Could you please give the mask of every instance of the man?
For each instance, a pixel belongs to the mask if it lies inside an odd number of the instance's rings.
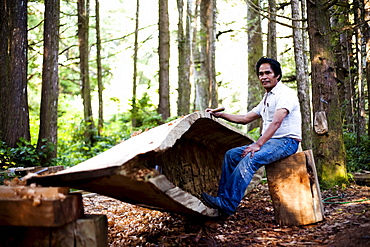
[[[282,74],[279,61],[269,58],[263,57],[256,63],[256,72],[259,79],[266,91],[262,100],[258,105],[245,115],[235,115],[222,112],[213,112],[211,108],[205,110],[217,118],[222,118],[234,123],[247,124],[261,117],[263,121],[262,132],[260,138],[252,144],[231,149],[225,153],[222,168],[222,172],[217,197],[212,196],[206,193],[202,193],[202,198],[207,206],[218,209],[221,214],[229,216],[235,212],[255,172],[261,167],[291,155],[297,151],[301,137],[301,116],[298,98],[295,92],[280,81]]]

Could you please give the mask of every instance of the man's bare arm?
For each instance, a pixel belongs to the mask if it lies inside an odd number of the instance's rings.
[[[212,112],[212,109],[206,109],[206,111],[211,113],[214,116],[218,118],[221,118],[234,123],[241,124],[247,124],[261,117],[257,114],[253,112],[248,112],[248,113],[244,115],[240,115],[230,114],[223,112]]]

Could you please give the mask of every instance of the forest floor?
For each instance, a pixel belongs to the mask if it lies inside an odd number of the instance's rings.
[[[328,246],[333,247],[370,246],[370,199],[370,187],[365,186],[351,185],[345,188],[336,188],[321,191],[324,202],[324,210],[325,220],[316,224],[305,226],[295,226],[291,227],[278,225],[275,221],[273,207],[267,185],[260,185],[244,198],[235,214],[225,219],[217,219],[186,216],[146,209],[103,196],[94,194],[84,196],[85,214],[106,214],[108,219],[108,234],[109,246],[252,246]]]

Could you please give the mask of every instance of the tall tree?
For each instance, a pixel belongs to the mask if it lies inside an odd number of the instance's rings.
[[[193,32],[192,49],[194,72],[194,106],[193,110],[203,110],[208,107],[209,97],[208,91],[209,85],[207,82],[206,73],[204,63],[204,55],[201,51],[201,47],[204,46],[205,40],[205,33],[204,28],[202,24],[198,25],[199,20],[200,16],[200,7],[202,0],[196,0],[195,5],[193,17],[193,24],[194,22]]]
[[[336,75],[337,77],[340,102],[342,102],[342,119],[344,126],[344,130],[351,132],[355,132],[354,101],[355,91],[353,85],[353,80],[354,76],[352,76],[351,69],[354,65],[353,61],[352,40],[352,34],[353,30],[348,30],[346,27],[350,26],[349,12],[353,12],[349,4],[346,0],[342,0],[340,5],[334,7],[334,14],[331,19],[332,25],[336,32],[334,32],[335,38],[333,39],[334,43]]]
[[[42,149],[46,146],[50,146],[46,143],[52,143],[53,149],[46,150],[47,156],[41,161],[43,164],[47,163],[52,159],[57,157],[57,136],[58,114],[59,79],[58,74],[58,64],[59,42],[59,27],[60,5],[60,0],[45,0],[44,27],[44,49],[43,60],[42,85],[40,115],[40,124],[39,135],[37,145],[37,149],[40,151],[46,151]]]
[[[136,11],[135,32],[134,43],[133,70],[133,77],[132,98],[132,107],[131,111],[132,119],[131,118],[132,127],[136,127],[136,121],[137,111],[138,111],[136,103],[137,95],[136,88],[137,90],[137,70],[138,50],[138,43],[139,25],[139,21],[140,1],[138,0],[136,2]]]
[[[97,47],[96,45],[97,53],[96,61],[97,63],[97,71],[98,91],[99,108],[98,113],[98,134],[100,135],[102,132],[103,125],[104,121],[103,110],[103,84],[102,75],[101,54],[101,46],[100,25],[100,5],[99,0],[95,0],[95,4],[96,24],[96,41]]]
[[[269,14],[268,25],[267,44],[267,56],[274,59],[277,59],[277,53],[276,34],[276,14],[275,16],[276,10],[276,0],[269,0]]]
[[[191,48],[190,46],[191,44],[190,30],[191,20],[191,1],[187,0],[186,12],[185,19],[185,32],[184,29],[184,0],[177,0],[177,4],[179,17],[178,22],[178,54],[179,59],[178,74],[178,90],[177,113],[178,116],[185,115],[190,113],[190,95],[191,91],[190,76]]]
[[[305,150],[312,149],[312,140],[311,135],[312,131],[312,127],[311,120],[312,122],[311,113],[310,98],[306,96],[310,95],[309,84],[308,78],[306,72],[305,61],[307,58],[304,51],[303,37],[303,28],[300,7],[298,0],[291,0],[293,34],[294,50],[295,61],[296,67],[296,78],[297,82],[298,96],[300,103],[301,113],[303,117],[302,120],[302,148]]]
[[[217,107],[218,103],[218,92],[215,74],[215,20],[216,4],[215,0],[198,0],[196,10],[199,6],[199,16],[200,24],[198,34],[198,38],[194,52],[195,74],[194,72],[195,87],[194,110],[203,110],[208,107]]]
[[[364,70],[365,66],[364,62],[366,56],[365,52],[366,46],[366,41],[363,40],[365,36],[364,35],[364,11],[365,13],[363,2],[364,1],[358,0],[353,1],[354,5],[353,7],[354,11],[354,21],[356,26],[359,26],[355,30],[356,49],[357,69],[358,78],[357,83],[357,115],[356,131],[357,135],[357,141],[360,142],[360,136],[366,132],[365,106],[364,84],[365,76]]]
[[[200,15],[202,20],[206,16],[205,22],[206,20],[206,51],[205,49],[206,55],[206,62],[207,76],[209,83],[209,88],[210,102],[207,104],[212,108],[216,108],[218,105],[218,88],[216,78],[215,66],[216,34],[216,15],[217,11],[216,0],[206,0],[205,5],[201,4],[201,12],[205,13]]]
[[[319,178],[323,186],[327,187],[347,182],[346,163],[346,158],[343,139],[340,106],[338,98],[338,90],[334,67],[334,57],[331,45],[331,32],[329,11],[330,3],[325,0],[308,1],[307,9],[308,27],[310,42],[311,59],[312,81],[312,98],[313,110],[315,113],[316,120],[327,120],[327,131],[316,131],[313,135],[313,149],[315,156]]]
[[[165,120],[170,117],[170,109],[169,78],[169,68],[170,46],[169,25],[168,4],[168,0],[159,0],[159,46],[158,50],[159,56],[159,101],[158,112],[162,115],[162,119]]]
[[[367,89],[367,93],[368,99],[367,97],[368,119],[368,136],[370,137],[370,88],[370,1],[364,0],[364,2],[365,8],[364,6],[365,14],[364,19],[365,21],[364,34],[366,42],[366,73]]]
[[[247,12],[248,48],[248,92],[247,109],[249,112],[253,108],[261,101],[263,93],[263,88],[255,72],[255,64],[263,54],[262,28],[261,27],[261,19],[256,7],[260,6],[260,0],[252,0],[247,2]],[[255,121],[247,126],[249,131],[261,126],[260,125],[260,121]]]
[[[0,0],[0,78],[0,139],[5,142],[9,147],[15,147],[20,138],[24,138],[30,141],[29,113],[27,95],[27,0]]]
[[[81,89],[81,93],[83,101],[84,111],[85,133],[85,141],[89,143],[94,143],[94,131],[95,127],[93,119],[91,97],[91,89],[89,75],[89,40],[88,42],[89,34],[89,0],[77,0],[78,12],[78,38],[79,42],[80,64],[80,76],[82,85]]]

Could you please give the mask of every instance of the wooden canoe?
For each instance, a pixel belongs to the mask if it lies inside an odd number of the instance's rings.
[[[160,210],[182,213],[209,216],[214,217],[218,216],[218,211],[207,207],[199,200],[200,193],[204,191],[211,192],[216,192],[221,170],[224,153],[231,148],[252,143],[252,139],[236,128],[218,119],[203,111],[199,111],[182,117],[178,119],[151,129],[127,140],[98,155],[75,166],[59,172],[53,175],[40,176],[29,179],[27,183],[36,183],[42,186],[64,186],[94,192],[124,201],[129,203]]]

